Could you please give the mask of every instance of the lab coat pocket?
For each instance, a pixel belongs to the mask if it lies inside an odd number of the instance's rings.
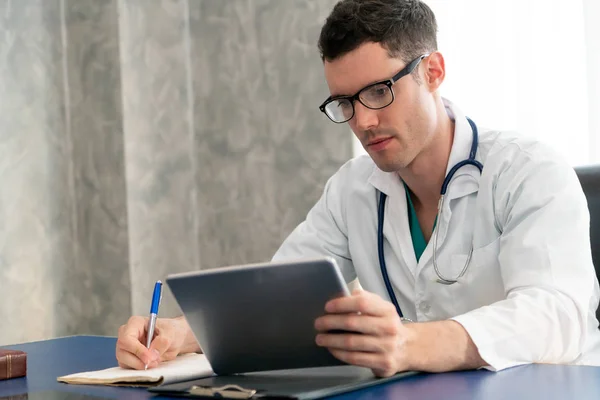
[[[499,262],[500,237],[490,243],[482,247],[474,249],[468,266],[463,276],[459,278],[457,283],[449,285],[449,289],[452,293],[452,297],[456,315],[464,313],[483,306],[491,304],[504,298],[504,286],[501,274]],[[450,268],[448,272],[453,274],[446,277],[453,279],[459,275],[463,269],[468,258],[468,254],[456,254],[451,257]]]

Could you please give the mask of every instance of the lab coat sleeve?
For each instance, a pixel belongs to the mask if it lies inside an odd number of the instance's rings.
[[[349,251],[346,223],[344,216],[344,199],[343,188],[344,178],[348,168],[343,168],[330,178],[326,184],[322,196],[309,212],[305,220],[297,226],[284,241],[273,257],[273,261],[311,257],[329,256],[335,260],[341,271],[346,282],[350,282],[355,279],[356,275]]]
[[[598,301],[596,278],[591,257],[587,203],[578,179],[572,167],[548,157],[541,159],[523,150],[513,159],[507,160],[502,171],[498,172],[494,197],[496,220],[501,230],[499,260],[506,299],[453,318],[465,328],[477,347],[481,356],[489,365],[488,369],[495,371],[522,364],[533,363],[571,363],[582,353],[591,320],[589,313],[594,311]]]

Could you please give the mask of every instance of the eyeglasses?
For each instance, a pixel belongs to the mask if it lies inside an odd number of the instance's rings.
[[[339,96],[327,98],[324,103],[318,107],[331,120],[336,123],[343,123],[352,119],[355,113],[354,103],[356,99],[367,108],[376,110],[384,108],[390,105],[394,100],[394,94],[392,87],[399,79],[411,73],[428,54],[424,54],[415,59],[405,66],[403,69],[390,79],[371,84],[363,88],[354,95],[350,96]]]

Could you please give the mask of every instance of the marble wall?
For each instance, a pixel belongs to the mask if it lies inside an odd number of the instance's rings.
[[[320,27],[336,0],[0,0],[0,176],[3,188],[0,201],[0,345],[74,334],[113,335],[130,314],[147,314],[153,282],[171,273],[266,260],[316,201],[327,178],[352,154],[351,136],[345,126],[332,125],[316,108],[327,95],[316,43]],[[161,310],[162,317],[178,314],[178,308],[167,291]]]
[[[0,344],[80,333],[107,333],[129,316],[131,303],[128,264],[127,202],[125,186],[119,50],[116,3],[109,0],[44,0],[4,1],[0,2],[1,25],[0,76],[0,179],[2,186],[0,193],[0,325],[11,327],[0,329]]]

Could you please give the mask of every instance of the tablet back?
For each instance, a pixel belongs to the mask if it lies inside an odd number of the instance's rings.
[[[322,258],[301,261],[266,263],[222,268],[168,276],[166,280],[214,371],[220,375],[245,372],[341,365],[342,363],[333,357],[328,350],[315,345],[316,331],[314,327],[315,319],[324,314],[324,306],[329,299],[350,294],[342,275],[334,260],[330,258]]]

